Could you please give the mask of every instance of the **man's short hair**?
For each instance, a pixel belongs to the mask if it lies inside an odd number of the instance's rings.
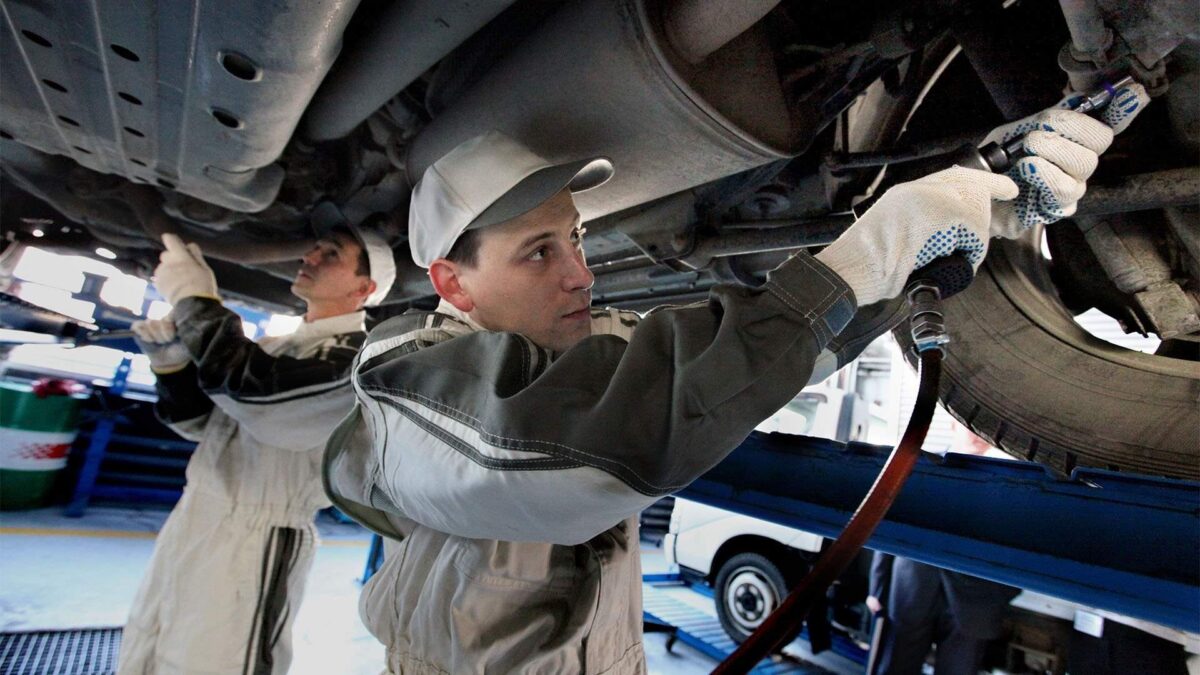
[[[330,229],[330,233],[339,233],[344,235],[359,246],[359,252],[357,266],[355,272],[356,276],[363,276],[370,277],[370,266],[366,247],[349,227],[342,225],[336,225]]]
[[[468,267],[475,267],[478,262],[478,255],[481,241],[480,230],[466,230],[457,239],[446,256],[446,260]]]

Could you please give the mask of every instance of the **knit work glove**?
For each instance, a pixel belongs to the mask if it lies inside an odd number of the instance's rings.
[[[160,256],[160,263],[155,271],[154,278],[155,285],[161,295],[171,304],[175,304],[183,298],[195,296],[219,299],[217,283],[211,268],[205,263],[200,247],[193,243],[186,244],[175,234],[163,234],[162,239],[165,249]]]
[[[1135,83],[1118,89],[1110,104],[1102,110],[1099,119],[1069,110],[1080,94],[1067,95],[1056,107],[995,129],[985,138],[984,143],[995,142],[1003,144],[1026,133],[1024,147],[1029,156],[1019,159],[1006,174],[1018,184],[1019,195],[1013,202],[997,205],[993,215],[992,236],[1015,238],[1035,225],[1051,223],[1074,214],[1086,188],[1085,183],[1097,166],[1098,156],[1109,147],[1115,134],[1123,131],[1150,101],[1143,86]]]
[[[133,322],[131,326],[137,344],[149,359],[152,371],[159,374],[165,374],[182,370],[190,361],[190,353],[177,337],[174,322],[168,318],[158,320],[146,320]]]
[[[1011,178],[984,171],[954,167],[908,183],[893,186],[844,233],[815,257],[843,278],[852,289],[859,307],[898,296],[911,273],[935,259],[962,251],[974,268],[978,268],[986,253],[991,224],[994,200],[1010,200],[1018,195],[1018,188]]]

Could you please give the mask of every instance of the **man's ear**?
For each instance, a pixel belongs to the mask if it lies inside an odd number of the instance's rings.
[[[368,278],[362,283],[352,292],[352,296],[364,302],[371,294],[375,292],[377,285],[375,281]]]
[[[429,269],[429,276],[437,294],[463,312],[471,312],[474,308],[474,304],[463,286],[460,275],[461,269],[458,264],[444,258],[438,258],[431,263]]]

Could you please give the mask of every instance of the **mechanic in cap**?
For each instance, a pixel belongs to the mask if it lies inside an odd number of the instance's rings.
[[[181,673],[286,673],[291,660],[291,625],[301,601],[315,546],[314,512],[329,505],[321,487],[320,458],[327,436],[354,404],[348,369],[365,336],[363,307],[384,300],[396,274],[391,248],[379,235],[341,223],[328,228],[304,257],[290,289],[307,304],[303,322],[293,334],[253,342],[243,335],[242,318],[222,305],[215,278],[197,246],[170,234],[163,235],[164,250],[154,276],[157,289],[174,306],[169,318],[136,322],[132,327],[157,376],[157,416],[183,437],[199,443],[187,466],[185,492],[159,533],[151,563],[138,592],[123,636],[118,672],[123,675]],[[142,219],[164,217],[153,196],[131,190],[134,208]]]
[[[991,235],[1016,236],[1027,227],[1069,216],[1114,129],[1099,120],[1060,109],[996,129],[992,137],[1012,137],[1030,129],[1027,158],[1008,176],[957,167],[892,188],[834,243],[815,256],[799,252],[774,270],[761,287],[718,286],[704,303],[658,309],[646,315],[590,308],[593,277],[584,260],[580,219],[572,195],[601,185],[614,170],[604,158],[552,164],[514,140],[495,131],[466,141],[426,169],[411,198],[408,242],[415,262],[426,269],[441,301],[435,312],[410,311],[373,329],[352,370],[358,405],[330,438],[324,466],[327,490],[338,508],[387,537],[385,562],[364,590],[360,608],[367,626],[386,646],[389,673],[644,673],[638,513],[661,497],[688,485],[737,447],[756,425],[789,402],[808,383],[825,377],[900,319],[898,297],[910,273],[935,258],[963,250],[977,267]],[[1120,111],[1109,122],[1125,125],[1146,100],[1140,90],[1119,91]]]

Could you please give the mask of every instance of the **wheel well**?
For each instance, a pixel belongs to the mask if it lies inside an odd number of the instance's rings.
[[[731,558],[741,553],[752,552],[758,553],[768,558],[778,566],[790,583],[797,581],[799,576],[811,561],[810,557],[800,550],[785,545],[773,539],[756,535],[742,535],[730,539],[720,546],[714,557],[707,579],[709,583],[715,586],[716,578],[722,566]]]

